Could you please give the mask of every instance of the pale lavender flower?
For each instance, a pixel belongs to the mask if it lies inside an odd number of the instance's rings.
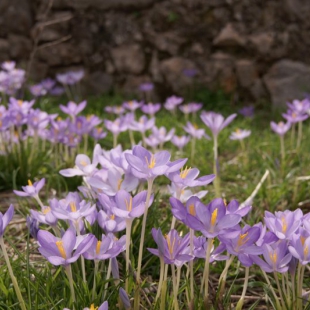
[[[251,132],[252,131],[248,130],[237,129],[233,132],[232,133],[229,138],[232,140],[242,140],[247,137],[250,136]]]
[[[140,91],[144,92],[148,92],[153,90],[154,86],[154,84],[150,82],[148,82],[140,84],[139,89]]]
[[[145,137],[144,142],[145,140],[146,145],[147,145],[152,148],[154,149],[158,146],[161,144],[159,143],[161,143],[156,135],[153,134],[148,137]]]
[[[2,238],[4,234],[5,230],[9,223],[12,219],[14,214],[14,208],[12,204],[11,204],[7,211],[3,215],[0,211],[0,238]]]
[[[16,65],[16,62],[14,61],[6,61],[2,63],[1,66],[2,69],[9,72],[10,71],[14,70]]]
[[[293,257],[297,258],[302,265],[307,265],[310,261],[310,250],[309,252],[310,244],[310,236],[305,237],[301,235],[293,235],[292,239],[289,246],[288,247],[289,251],[293,256]]]
[[[100,210],[97,216],[97,221],[100,227],[109,233],[114,233],[119,231],[123,231],[126,227],[126,223],[125,219],[117,216],[110,211],[109,210],[105,211],[104,210]]]
[[[198,129],[197,125],[189,122],[187,122],[186,126],[183,127],[184,130],[193,137],[200,140],[203,137],[207,138],[205,139],[210,139],[210,137],[209,136],[205,134],[205,130],[203,129]]]
[[[206,257],[206,251],[208,247],[208,243],[209,241],[204,236],[200,236],[198,237],[194,237],[193,241],[194,249],[194,255],[196,258],[200,258],[205,259]],[[219,261],[228,260],[230,256],[226,255],[222,255],[221,253],[222,253],[226,250],[226,246],[222,243],[216,248],[212,245],[209,262],[211,263],[215,261]]]
[[[184,104],[180,106],[179,107],[180,110],[186,115],[191,114],[189,113],[194,113],[198,111],[202,108],[203,104],[202,103],[198,103],[192,102],[193,103]]]
[[[244,115],[242,116],[247,117],[252,118],[254,115],[254,107],[252,106],[246,106],[238,110],[239,114]]]
[[[237,115],[238,114],[233,114],[231,115],[226,119],[220,114],[212,112],[202,112],[201,114],[201,118],[202,120],[205,124],[212,132],[212,133],[215,139],[218,135],[220,131],[230,124]]]
[[[295,111],[297,114],[302,115],[309,112],[310,107],[310,103],[309,99],[304,99],[302,100],[293,100],[292,103],[287,102],[287,105],[291,111]]]
[[[28,181],[28,185],[26,186],[22,186],[23,191],[21,191],[13,190],[14,193],[19,196],[24,197],[38,197],[39,192],[45,184],[45,178],[40,179],[42,180],[36,182],[32,184],[32,183],[29,179]]]
[[[173,127],[168,133],[166,129],[166,128],[162,126],[159,128],[158,129],[155,125],[152,129],[152,132],[154,136],[156,136],[160,143],[163,144],[165,142],[169,141],[173,137],[175,130]]]
[[[122,106],[126,109],[133,112],[134,111],[139,108],[143,105],[143,102],[141,101],[139,102],[135,100],[131,100],[131,101],[124,102]]]
[[[164,106],[166,110],[170,111],[175,110],[176,107],[182,103],[184,99],[182,97],[172,96],[167,98],[165,103]]]
[[[186,145],[187,145],[190,140],[190,137],[188,136],[180,136],[174,135],[171,140],[172,144],[174,144],[179,150],[181,152],[185,146]]]
[[[82,103],[77,104],[74,102],[73,101],[69,101],[67,105],[68,106],[60,105],[60,109],[65,113],[72,117],[76,117],[81,111],[83,111],[87,104],[87,102],[85,101],[80,102]]]
[[[150,114],[152,116],[154,116],[156,112],[157,113],[161,108],[161,104],[159,103],[154,103],[156,104],[150,103],[146,103],[148,104],[145,104],[141,106],[141,110],[143,113]]]
[[[64,73],[60,73],[56,75],[56,77],[57,81],[63,84],[67,85],[71,85],[75,84],[81,80],[84,76],[84,70],[80,69],[82,70],[75,71],[71,71]]]
[[[152,118],[148,119],[146,115],[142,115],[139,119],[138,121],[132,121],[129,125],[129,129],[143,133],[147,130],[151,129],[155,124],[155,118]]]
[[[47,90],[41,85],[43,84],[36,84],[31,86],[30,85],[29,89],[31,93],[34,97],[38,97],[43,96],[47,94]]]
[[[117,118],[113,121],[105,119],[104,122],[106,129],[109,130],[112,134],[117,135],[122,132],[126,131],[128,128],[128,124],[122,120],[125,120],[122,118]]]
[[[125,108],[122,106],[106,106],[104,109],[105,112],[113,114],[120,115],[125,113]]]
[[[289,122],[293,124],[294,123],[301,122],[307,119],[310,116],[307,114],[299,114],[295,111],[293,110],[289,110],[281,115]]]
[[[291,123],[289,122],[285,123],[281,121],[277,124],[274,122],[272,122],[270,123],[271,127],[272,130],[279,135],[282,136],[290,129],[291,125]]]

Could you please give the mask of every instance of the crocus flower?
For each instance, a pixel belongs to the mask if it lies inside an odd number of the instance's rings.
[[[261,259],[259,256],[251,255],[251,259],[258,265],[266,272],[275,272],[284,273],[288,270],[289,266],[289,262],[290,262],[292,258],[292,254],[288,252],[288,248],[285,241],[281,241],[276,243],[270,244],[265,244],[262,246],[263,250],[263,256],[265,260]]]
[[[194,237],[193,241],[194,249],[194,255],[196,258],[200,258],[205,259],[206,257],[206,251],[208,247],[208,241],[204,236],[200,236],[198,237]],[[221,243],[216,249],[213,244],[210,255],[210,259],[209,262],[211,263],[215,261],[219,261],[228,260],[229,256],[228,255],[224,255],[220,254],[223,253],[226,249],[226,248],[225,244]]]
[[[23,191],[13,190],[14,193],[19,196],[24,197],[34,197],[34,198],[38,197],[39,192],[45,184],[45,178],[40,179],[42,180],[32,183],[29,179],[28,181],[28,185],[26,186],[22,186]]]
[[[237,115],[238,114],[233,114],[231,115],[226,119],[220,114],[212,112],[202,112],[201,114],[201,118],[202,120],[205,124],[211,130],[214,137],[216,138],[221,130],[223,130],[226,126],[230,124]]]
[[[292,111],[294,111],[298,114],[302,115],[303,114],[308,113],[308,112],[310,108],[310,103],[309,99],[305,99],[301,100],[293,100],[292,103],[288,102],[287,103],[288,108]]]
[[[303,216],[302,212],[299,208],[293,212],[288,210],[283,212],[281,211],[275,212],[275,214],[265,211],[265,216],[264,218],[267,228],[271,231],[280,239],[291,240],[292,236],[297,230],[301,225],[302,216]]]
[[[60,73],[56,75],[56,79],[61,83],[67,85],[72,85],[80,81],[84,76],[84,70],[80,69],[82,70],[72,71],[71,71],[64,73]]]
[[[272,122],[270,123],[271,127],[272,130],[279,135],[282,136],[290,129],[291,125],[291,123],[289,122],[285,123],[281,121],[277,124],[274,122]]]
[[[68,106],[60,105],[60,109],[65,113],[74,118],[75,117],[86,107],[87,103],[86,101],[82,101],[81,103],[77,104],[75,102],[71,101],[69,101],[67,105]]]
[[[310,261],[310,255],[309,251],[310,245],[310,237],[309,235],[306,239],[304,236],[300,235],[293,235],[292,239],[289,246],[288,247],[289,251],[293,256],[293,257],[297,258],[302,265],[307,265]]]
[[[4,232],[7,226],[12,219],[14,214],[14,208],[12,204],[11,204],[7,211],[3,215],[0,211],[0,238],[3,237]]]
[[[92,303],[90,307],[83,308],[83,310],[108,310],[108,302],[106,301],[104,302],[103,302],[101,306],[98,308],[99,307],[95,307],[94,303],[93,305]],[[69,308],[65,308],[62,310],[70,310]]]
[[[112,134],[117,135],[121,132],[123,132],[127,130],[128,128],[128,124],[122,120],[125,120],[122,118],[117,118],[113,121],[105,119],[104,122],[106,129],[110,131]]]
[[[180,136],[174,135],[171,140],[172,144],[174,144],[179,150],[181,152],[185,146],[186,145],[187,145],[190,140],[190,137],[188,136]]]
[[[203,137],[207,138],[205,139],[210,139],[210,137],[209,136],[205,134],[205,130],[203,129],[198,129],[197,125],[193,124],[189,122],[187,122],[186,126],[183,127],[185,131],[193,137],[197,139],[201,139]]]
[[[195,76],[196,74],[197,76],[198,71],[195,69],[187,68],[189,69],[185,69],[184,68],[183,73],[186,77],[190,77],[191,78]]]
[[[133,175],[139,178],[154,179],[156,176],[165,174],[169,169],[168,163],[170,159],[170,153],[166,151],[161,151],[157,153],[153,154],[141,146],[134,146],[132,154],[125,154],[125,156],[130,166],[131,166]]]
[[[155,118],[153,118],[147,119],[149,118],[145,115],[142,115],[139,119],[138,121],[132,121],[129,125],[129,129],[136,131],[142,132],[143,133],[147,130],[152,128],[155,124]]]
[[[232,133],[229,138],[232,140],[242,140],[247,137],[250,136],[251,132],[252,131],[248,130],[237,129],[236,131],[232,132]]]
[[[131,100],[131,101],[124,102],[122,106],[126,109],[133,112],[134,111],[139,108],[143,105],[143,102],[141,101],[139,102],[135,100]]]
[[[173,137],[175,130],[173,127],[168,133],[167,130],[164,126],[162,126],[159,128],[158,129],[155,125],[152,129],[152,132],[154,136],[156,136],[159,141],[161,145],[165,142],[169,141]]]
[[[244,116],[245,117],[247,117],[252,118],[254,115],[254,107],[252,106],[246,106],[238,110],[238,113]]]
[[[171,96],[166,99],[166,101],[164,105],[165,109],[169,111],[174,110],[175,110],[176,106],[180,105],[183,101],[183,98],[175,96]]]
[[[184,104],[180,106],[179,107],[180,110],[186,115],[191,114],[189,113],[194,113],[198,111],[202,108],[203,104],[202,103],[198,103],[192,102],[193,103]]]
[[[140,84],[139,89],[140,91],[144,92],[148,92],[153,90],[154,86],[154,84],[150,82],[148,82]]]
[[[237,214],[227,214],[226,206],[221,198],[216,198],[207,205],[201,204],[197,204],[195,207],[195,213],[188,215],[188,226],[193,229],[202,232],[202,234],[209,238],[213,238],[219,235],[224,234],[228,235],[227,229],[232,228],[238,224],[241,220],[241,216]],[[234,234],[232,232],[232,237]]]
[[[185,263],[193,259],[193,256],[188,253],[190,253],[189,242],[189,234],[186,234],[183,238],[179,235],[177,231],[173,229],[167,235],[163,236],[161,230],[153,228],[152,231],[152,235],[155,241],[158,246],[158,249],[148,248],[151,253],[159,257],[163,257],[165,264],[173,264],[180,267]]]
[[[141,106],[141,111],[146,114],[151,114],[149,115],[154,116],[156,112],[157,113],[160,110],[161,106],[161,104],[159,103],[154,104],[152,103],[147,103],[149,104],[145,104]]]
[[[91,260],[103,260],[110,259],[110,258],[118,256],[121,252],[125,250],[126,236],[123,236],[119,239],[115,240],[115,236],[113,234],[109,233],[106,237],[103,233],[101,240],[96,240],[98,239],[94,237],[91,245],[86,252],[83,253],[83,257],[86,259]]]
[[[37,235],[39,246],[38,250],[50,263],[56,266],[61,265],[66,266],[76,261],[80,256],[82,254],[87,251],[90,246],[92,245],[94,236],[90,234],[88,235],[80,242],[77,240],[76,233],[73,229],[69,228],[64,234],[62,238],[57,238],[48,231],[40,230]]]
[[[283,113],[282,115],[288,122],[293,123],[301,122],[307,119],[310,116],[307,114],[298,114],[296,111],[292,110],[288,110],[287,113]]]
[[[106,106],[104,109],[105,112],[114,114],[119,115],[124,113],[125,112],[125,108],[121,106]]]
[[[113,233],[124,230],[126,226],[126,221],[122,218],[117,216],[110,211],[108,210],[109,211],[100,210],[97,216],[97,221],[100,227],[106,231],[108,233]]]

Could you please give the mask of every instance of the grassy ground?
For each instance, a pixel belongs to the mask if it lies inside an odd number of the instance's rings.
[[[300,150],[296,149],[296,139],[292,141],[290,135],[285,136],[286,156],[285,161],[281,162],[279,137],[270,130],[270,120],[281,121],[279,112],[270,111],[270,105],[256,107],[254,119],[247,119],[240,115],[219,135],[220,172],[222,195],[228,201],[235,198],[241,202],[248,198],[267,169],[271,173],[254,199],[252,212],[245,219],[247,223],[252,224],[262,220],[265,209],[271,211],[301,208],[307,213],[310,206],[310,183],[305,181],[296,182],[297,177],[310,175],[310,145],[307,143],[310,137],[310,125],[305,121],[303,138]],[[4,185],[1,187],[7,191],[0,192],[0,209],[4,212],[13,200],[18,214],[6,232],[5,237],[13,263],[13,268],[27,302],[28,309],[64,309],[70,295],[69,287],[63,269],[52,267],[38,254],[35,243],[29,236],[25,227],[24,217],[33,206],[33,202],[27,199],[17,199],[10,195],[12,187],[20,189],[20,185],[26,185],[28,177],[32,179],[46,177],[48,182],[43,194],[43,200],[55,196],[60,199],[67,190],[74,190],[81,181],[81,178],[65,179],[58,174],[59,169],[72,166],[74,157],[69,164],[64,162],[55,166],[54,154],[47,149],[44,153],[38,151],[31,166],[27,166],[27,152],[22,156],[25,160],[24,173],[20,173],[22,167],[18,167],[19,160],[12,158],[6,159],[0,158],[0,170]],[[155,190],[155,201],[149,213],[147,225],[146,247],[156,247],[150,233],[151,227],[159,227],[166,232],[170,228],[171,216],[170,206],[165,188],[167,179],[161,178],[156,181]],[[150,306],[156,292],[156,283],[159,277],[159,260],[145,250],[142,272],[145,281],[144,288],[147,293],[142,299],[143,309],[159,309],[159,304]],[[266,309],[272,305],[264,300],[265,293],[268,289],[258,268],[253,267],[251,271],[246,309]],[[236,263],[229,271],[227,289],[224,300],[217,304],[213,309],[232,309],[237,302],[242,289],[244,269]],[[212,141],[204,140],[197,142],[195,156],[187,165],[200,169],[201,175],[212,174],[213,158]],[[76,310],[95,302],[98,306],[102,300],[103,290],[105,283],[104,272],[97,275],[101,287],[95,300],[91,300],[90,293],[93,276],[93,264],[87,261],[89,285],[83,285],[80,277],[76,280],[81,302],[77,304]],[[0,305],[0,309],[18,309],[16,298],[5,265],[0,263]],[[203,97],[203,93],[196,96],[205,102],[204,109],[219,112],[226,116],[237,111],[238,106],[232,106],[227,98],[220,94],[214,95],[208,93]],[[121,104],[123,98],[117,97],[90,98],[84,114],[95,114],[104,118],[103,109],[104,105]],[[179,112],[175,118],[169,112],[162,110],[156,117],[156,126],[175,127],[177,134],[183,134],[184,117]],[[246,150],[242,152],[240,142],[228,140],[230,133],[238,128],[252,130],[251,137],[245,139]],[[220,262],[211,266],[211,300],[216,300],[216,284],[225,263]],[[141,219],[134,222],[132,238],[133,244],[132,253],[137,257],[141,226]],[[58,102],[66,103],[66,99],[42,101],[39,106],[51,113],[59,112]],[[203,262],[196,264],[196,309],[201,309],[198,284],[200,281]],[[118,284],[110,286],[105,297],[109,299],[111,305],[118,303]],[[181,309],[187,309],[185,290],[190,283],[183,281],[179,292]],[[129,147],[127,132],[119,136],[119,141],[125,149]],[[178,158],[177,150],[168,141],[164,148],[171,151],[173,160]],[[112,138],[111,134],[100,144],[107,149],[112,148]],[[210,184],[207,188],[209,192],[204,200],[206,203],[215,197],[213,188]],[[190,157],[191,151],[188,144],[182,157]],[[198,117],[196,121],[199,128],[206,128]],[[93,143],[89,141],[88,155],[92,154]],[[120,258],[120,271],[123,275],[124,261]],[[172,298],[168,297],[167,307],[172,308]],[[177,224],[178,231],[185,230],[182,224]],[[75,275],[78,275],[78,266],[74,265]],[[139,138],[139,134],[135,134],[136,142]],[[133,258],[132,265],[137,265]],[[102,268],[107,269],[106,263]]]

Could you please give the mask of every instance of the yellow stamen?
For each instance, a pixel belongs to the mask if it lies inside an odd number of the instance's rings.
[[[57,119],[57,121],[61,121],[62,119],[62,117],[58,116]]]
[[[193,126],[195,129],[199,129],[198,128],[197,124],[193,124]]]
[[[182,169],[181,168],[180,176],[182,179],[186,178],[186,177],[190,171],[191,170],[190,166],[188,169],[187,167],[187,165],[184,170]]]
[[[88,309],[93,310],[97,310],[98,308],[99,307],[95,307],[94,304],[91,304],[90,308]]]
[[[97,241],[96,250],[96,254],[98,255],[100,251],[101,243],[101,241]]]
[[[86,119],[89,121],[89,119],[90,121],[93,116],[94,115],[87,115]]]
[[[306,239],[304,236],[300,236],[300,240],[303,247]]]
[[[147,157],[145,157],[146,162],[148,166],[148,168],[152,169],[152,167],[153,169],[156,163],[155,159],[153,154],[152,153],[150,160],[150,162],[149,162]]]
[[[131,108],[133,105],[133,101],[129,101],[128,104]]]
[[[18,100],[17,102],[19,106],[22,106],[23,102],[22,100]]]
[[[28,179],[28,186],[33,186],[33,185],[30,179]]]
[[[282,224],[282,231],[284,234],[287,230],[287,223],[285,217],[283,217],[281,218]]]
[[[174,237],[172,244],[170,238],[168,235],[165,235],[165,237],[167,241],[168,249],[170,254],[172,255],[175,243],[175,242],[176,241]]]
[[[80,160],[80,164],[85,167],[86,165],[87,167],[87,161],[86,163],[83,159],[81,162]]]
[[[80,129],[82,128],[82,124],[79,120],[77,123],[77,128]]]
[[[228,201],[224,198],[223,200],[225,207],[228,205],[227,202]]]
[[[117,184],[118,192],[121,188],[121,184],[122,186],[123,179],[119,179],[118,182],[118,186]]]
[[[52,210],[50,209],[52,208],[49,207],[45,208],[43,211],[42,209],[42,213],[46,215],[48,213]]]
[[[72,212],[76,212],[76,206],[75,202],[70,202],[70,207]]]
[[[277,261],[277,254],[275,251],[274,253],[270,253],[269,256],[271,260],[275,265]]]
[[[283,123],[282,121],[278,123],[278,126],[283,127],[284,125],[284,121]]]
[[[63,242],[61,241],[56,241],[56,245],[58,249],[60,254],[62,257],[62,258],[66,259],[67,258],[65,250],[63,246]]]
[[[110,217],[111,220],[114,220],[115,219],[115,215],[113,213]]]
[[[132,211],[132,197],[130,197],[129,204],[127,200],[125,200],[125,204],[126,204],[127,211],[130,211],[128,212]]]
[[[196,213],[194,204],[191,204],[189,207],[189,212],[192,216],[196,216]]]
[[[238,127],[235,131],[237,133],[241,133],[241,131]]]
[[[292,118],[296,118],[297,116],[297,115],[294,111],[292,114]]]
[[[211,225],[214,226],[216,222],[217,219],[218,209],[217,207],[212,213],[211,218]]]
[[[246,234],[240,234],[239,237],[237,245],[240,246],[241,246],[249,240],[250,239],[246,238],[248,236],[248,232],[244,233]]]

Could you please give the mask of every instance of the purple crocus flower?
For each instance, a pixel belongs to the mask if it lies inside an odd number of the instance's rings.
[[[300,115],[307,113],[309,113],[308,112],[310,108],[310,103],[309,99],[305,98],[307,99],[301,100],[293,100],[292,103],[287,102],[287,105],[290,110],[295,112]]]
[[[193,259],[193,256],[188,253],[190,253],[189,242],[189,234],[186,234],[183,238],[179,235],[177,231],[173,229],[167,235],[163,236],[161,230],[153,228],[152,231],[152,235],[155,241],[158,246],[158,249],[148,248],[151,253],[159,257],[163,257],[165,264],[173,264],[180,267],[185,263]]]
[[[125,112],[125,108],[122,106],[106,106],[104,109],[105,112],[113,114],[120,115],[124,113]]]
[[[153,90],[154,86],[154,84],[150,82],[148,82],[140,84],[139,89],[140,91],[144,92],[148,92]]]
[[[202,108],[203,104],[202,103],[198,103],[192,102],[193,103],[184,104],[180,106],[179,107],[180,110],[186,115],[191,114],[189,113],[194,113],[198,111]]]
[[[235,227],[241,220],[241,216],[237,214],[227,214],[226,206],[221,198],[216,198],[207,205],[201,204],[197,204],[195,207],[195,215],[189,214],[188,217],[188,226],[194,230],[202,232],[202,234],[209,238],[213,238],[219,235],[224,234],[228,235],[227,229]],[[232,233],[232,237],[235,235]]]
[[[16,62],[14,61],[6,61],[2,63],[1,66],[2,69],[9,72],[10,71],[14,70],[16,65]]]
[[[125,250],[126,236],[122,236],[119,240],[115,240],[115,236],[110,233],[106,235],[102,234],[101,240],[98,240],[98,239],[94,237],[91,245],[86,252],[83,253],[84,258],[90,260],[103,260],[110,259],[110,258],[118,256],[121,252]]]
[[[104,122],[106,129],[110,131],[112,134],[117,135],[121,132],[123,132],[127,130],[128,129],[128,125],[125,121],[124,123],[124,118],[117,118],[113,121],[105,119]]]
[[[232,133],[229,138],[232,140],[242,140],[247,137],[250,136],[251,132],[252,131],[248,130],[237,129],[233,132]]]
[[[245,117],[247,117],[252,118],[254,115],[254,106],[246,106],[238,110],[238,113],[244,116]]]
[[[29,179],[28,181],[28,185],[26,186],[22,186],[23,191],[13,190],[14,193],[19,196],[24,197],[32,197],[37,198],[39,193],[39,192],[45,184],[45,178],[40,179],[42,180],[36,182],[32,184],[32,183]]]
[[[145,137],[144,140],[147,146],[151,147],[151,149],[152,147],[154,152],[156,151],[156,147],[160,145],[160,141],[158,139],[156,135],[153,134],[148,137]]]
[[[101,306],[99,308],[94,306],[94,304],[90,304],[92,305],[89,307],[83,308],[83,310],[108,310],[108,302],[106,301],[104,302],[103,302]],[[62,310],[70,310],[69,308],[65,308]]]
[[[220,114],[212,112],[202,112],[201,114],[201,118],[205,125],[210,128],[215,139],[218,135],[220,131],[230,124],[237,115],[238,114],[233,114],[231,115],[226,119]]]
[[[272,130],[279,135],[282,136],[290,129],[291,125],[291,123],[289,122],[285,123],[281,121],[277,124],[274,122],[272,122],[270,123],[271,127]]]
[[[53,207],[55,204],[50,205],[52,206],[43,207],[45,208],[41,211],[31,210],[30,211],[32,218],[36,220],[40,223],[49,224],[47,225],[55,226],[58,220],[56,216],[54,215],[52,211]]]
[[[153,118],[147,119],[149,118],[145,115],[142,115],[139,119],[138,121],[132,121],[129,125],[129,129],[143,133],[147,130],[152,128],[155,124],[155,118]]]
[[[131,309],[131,305],[130,300],[125,290],[121,287],[119,290],[119,295],[125,309],[128,310],[126,309]]]
[[[47,94],[47,90],[41,85],[43,84],[36,84],[31,86],[30,85],[29,89],[31,93],[34,97],[38,97],[43,96]]]
[[[307,119],[310,116],[307,114],[299,114],[295,111],[293,110],[288,110],[287,113],[283,113],[282,116],[289,122],[293,124],[294,123],[301,122]]]
[[[198,71],[195,69],[187,68],[189,69],[185,69],[183,70],[183,74],[187,77],[191,78],[195,76],[196,74],[197,76]]]
[[[14,208],[12,204],[11,204],[7,211],[3,214],[0,211],[0,238],[2,238],[4,234],[4,232],[7,226],[12,219],[14,214]]]
[[[92,245],[94,236],[90,234],[85,236],[81,242],[76,238],[76,233],[73,229],[69,228],[64,234],[62,238],[57,238],[48,231],[40,230],[37,235],[39,245],[39,252],[52,264],[56,266],[61,265],[66,266],[76,261],[80,256],[82,254],[87,251],[90,246]]]
[[[205,259],[206,257],[206,251],[208,247],[208,242],[212,242],[206,239],[203,235],[198,237],[194,237],[193,241],[194,249],[194,255],[196,258],[200,258]],[[230,256],[226,255],[221,255],[226,249],[226,248],[225,244],[221,243],[216,249],[213,244],[210,255],[210,259],[209,262],[211,263],[215,261],[219,261],[228,260]]]
[[[291,240],[292,236],[298,229],[301,225],[303,215],[301,210],[297,208],[294,212],[287,210],[283,212],[281,211],[275,212],[275,215],[265,210],[265,223],[268,229],[272,232],[280,239]]]
[[[259,255],[263,253],[263,249],[255,244],[260,237],[261,231],[259,227],[251,227],[247,225],[242,228],[237,236],[233,238],[227,238],[223,235],[219,237],[220,241],[225,244],[228,253],[237,256],[240,261],[244,266],[249,267],[254,263],[249,256],[249,254],[254,255]]]
[[[56,75],[56,77],[57,81],[63,84],[68,85],[72,85],[80,81],[84,76],[84,70],[82,69],[80,70],[75,71],[71,71],[64,73],[60,73]]]
[[[126,109],[133,112],[134,111],[139,108],[143,105],[143,103],[141,100],[140,102],[135,100],[131,100],[131,101],[124,102],[122,106]]]
[[[60,105],[60,109],[65,113],[72,117],[73,118],[75,117],[86,107],[87,103],[86,101],[82,101],[81,103],[77,104],[75,102],[71,101],[69,101],[67,105],[68,106]]]
[[[171,143],[175,145],[179,150],[181,152],[185,146],[186,145],[187,145],[190,140],[190,137],[188,136],[180,136],[174,135],[171,140]]]
[[[155,114],[156,113],[160,110],[161,106],[161,104],[159,103],[154,103],[156,104],[150,103],[148,103],[141,106],[141,111],[146,114],[150,114],[153,117]]]
[[[153,154],[141,146],[134,146],[132,154],[125,154],[125,156],[130,166],[131,166],[133,175],[139,178],[153,179],[159,175],[163,175],[168,171],[170,167],[168,165],[171,156],[169,152],[165,151],[161,151],[157,153]]]
[[[115,198],[115,207],[112,207],[111,210],[116,216],[127,219],[133,219],[137,217],[140,217],[144,213],[146,206],[145,207],[147,192],[143,191],[139,193],[133,197],[127,192],[123,190],[120,190],[116,193]],[[151,204],[153,199],[151,199]]]
[[[165,103],[164,106],[166,110],[170,111],[175,110],[176,106],[180,105],[183,101],[184,99],[182,97],[172,96],[167,98]]]
[[[205,130],[203,129],[198,129],[197,125],[193,124],[189,122],[187,122],[186,126],[183,127],[185,131],[193,137],[197,139],[201,139],[203,137],[207,138],[205,139],[210,139],[210,137],[209,136],[205,134]]]
[[[289,246],[288,247],[289,251],[293,256],[293,257],[297,258],[302,265],[307,265],[310,261],[310,251],[309,253],[310,245],[310,238],[309,234],[306,238],[302,235],[293,235],[292,239]]]
[[[288,252],[288,247],[285,241],[281,241],[271,244],[265,244],[262,246],[263,250],[263,256],[265,260],[261,259],[259,256],[251,255],[251,259],[258,265],[266,272],[274,272],[285,273],[289,268],[289,263],[292,258],[292,254]]]
[[[104,210],[100,210],[97,216],[97,221],[100,227],[109,233],[113,233],[124,230],[126,227],[126,221],[122,218],[117,216],[110,211],[109,210],[105,211]]]
[[[41,83],[42,87],[48,91],[52,90],[56,83],[56,81],[50,78],[47,78],[41,81]]]

